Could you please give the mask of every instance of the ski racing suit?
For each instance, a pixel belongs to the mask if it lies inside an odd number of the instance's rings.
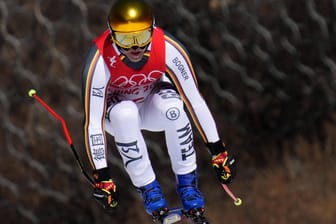
[[[144,64],[136,68],[129,64],[116,45],[112,42],[108,29],[95,39],[88,53],[83,72],[83,81],[82,90],[85,112],[84,132],[86,149],[90,162],[94,169],[107,168],[107,147],[106,132],[114,137],[115,144],[121,156],[125,168],[134,186],[140,187],[152,182],[156,178],[150,161],[142,130],[165,133],[166,144],[173,171],[176,175],[188,174],[197,168],[192,129],[189,119],[185,110],[186,108],[205,143],[219,142],[219,135],[212,115],[198,88],[196,77],[191,61],[184,47],[170,35],[156,26],[153,31],[152,41],[149,45],[144,57]]]

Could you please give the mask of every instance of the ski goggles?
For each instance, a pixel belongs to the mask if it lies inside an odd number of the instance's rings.
[[[139,47],[143,47],[150,43],[150,42],[152,38],[152,28],[148,28],[148,29],[136,32],[121,32],[113,31],[112,37],[114,42],[119,46],[123,48],[130,48],[135,46]]]

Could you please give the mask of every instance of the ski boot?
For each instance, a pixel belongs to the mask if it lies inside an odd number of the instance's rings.
[[[183,175],[177,175],[177,191],[182,202],[182,203],[184,210],[184,215],[188,218],[192,220],[196,224],[207,224],[208,222],[204,216],[204,198],[202,194],[198,189],[197,175],[196,171],[191,172],[191,173]]]
[[[159,184],[156,179],[153,182],[145,186],[138,188],[137,189],[140,194],[143,201],[144,206],[146,210],[146,212],[152,216],[154,222],[162,220],[164,216],[168,213],[168,208],[167,203],[164,197]]]

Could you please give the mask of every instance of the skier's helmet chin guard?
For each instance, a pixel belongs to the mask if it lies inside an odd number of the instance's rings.
[[[151,42],[152,36],[152,32],[154,24],[154,18],[152,10],[150,5],[141,0],[120,0],[115,4],[113,5],[109,13],[108,18],[108,26],[111,32],[112,39],[119,47],[124,48],[130,48],[135,46],[142,47],[146,46]]]

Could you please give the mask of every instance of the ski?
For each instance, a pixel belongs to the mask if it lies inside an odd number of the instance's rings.
[[[175,209],[170,209],[167,214],[163,217],[161,223],[164,224],[171,224],[181,221],[183,217],[182,210],[181,208],[173,208]]]
[[[210,224],[203,214],[205,210],[193,210],[188,212],[183,210],[182,208],[173,208],[168,210],[168,212],[159,217],[155,219],[158,220],[163,224],[173,224],[181,221],[186,223],[201,224]]]
[[[194,209],[187,212],[184,212],[184,215],[195,224],[210,224],[206,218],[205,219],[204,213],[204,209]]]

